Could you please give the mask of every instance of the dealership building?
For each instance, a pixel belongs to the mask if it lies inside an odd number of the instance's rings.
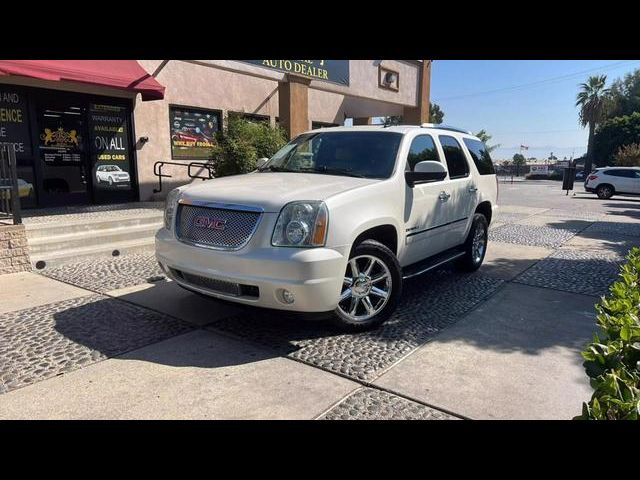
[[[14,144],[20,182],[25,193],[20,193],[22,206],[27,208],[161,200],[172,186],[190,181],[187,167],[190,163],[209,161],[216,132],[224,128],[229,117],[236,116],[283,127],[291,137],[310,129],[344,124],[350,118],[354,125],[371,123],[372,118],[386,115],[403,116],[405,123],[428,123],[431,60],[415,60],[98,60],[54,61],[0,60],[0,141]],[[162,169],[169,177],[160,191],[154,165],[161,161],[168,162]]]

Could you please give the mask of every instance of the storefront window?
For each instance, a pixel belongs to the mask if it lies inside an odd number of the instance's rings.
[[[220,131],[221,123],[221,111],[198,109],[188,107],[170,106],[169,113],[170,123],[172,159],[201,160],[211,160],[212,151],[216,141],[215,134]]]

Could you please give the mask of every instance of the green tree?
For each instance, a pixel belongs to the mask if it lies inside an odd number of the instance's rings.
[[[434,103],[430,103],[430,119],[428,123],[441,124],[444,118],[444,113],[438,105]],[[380,118],[382,119],[382,124],[389,126],[390,125],[398,125],[402,124],[403,120],[403,116],[385,116]]]
[[[622,146],[640,142],[640,112],[636,112],[632,114],[609,119],[603,122],[599,125],[594,138],[594,156],[597,161],[598,166],[610,165],[615,163],[615,155]]]
[[[516,166],[516,176],[519,176],[520,168],[522,166],[526,164],[526,159],[523,154],[517,153],[513,155],[512,162],[513,165]]]
[[[496,148],[500,148],[501,144],[497,144],[489,146],[488,143],[491,140],[492,136],[487,133],[484,129],[483,129],[476,133],[476,137],[478,137],[486,146],[489,153],[493,152]]]
[[[443,122],[445,114],[444,113],[441,109],[439,105],[434,103],[430,103],[429,109],[430,119],[430,123],[439,124]]]
[[[640,111],[640,69],[628,74],[622,79],[618,79],[613,82],[609,90],[610,107],[607,113],[608,118],[612,118],[631,114]]]
[[[580,84],[581,91],[576,95],[576,106],[580,108],[579,115],[579,121],[582,127],[589,127],[589,132],[585,168],[588,173],[592,170],[593,158],[594,136],[596,127],[605,117],[609,103],[609,89],[605,88],[606,79],[606,75],[600,75],[598,76],[590,76],[585,83]]]

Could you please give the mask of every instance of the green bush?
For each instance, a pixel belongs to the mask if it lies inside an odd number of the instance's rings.
[[[246,173],[255,169],[257,160],[263,157],[269,158],[287,143],[286,133],[282,128],[278,127],[273,128],[265,123],[252,122],[241,118],[229,118],[227,130],[218,133],[217,144],[212,154],[212,159],[216,166],[216,177]]]
[[[593,342],[581,353],[585,360],[584,366],[594,392],[590,401],[583,405],[582,415],[576,419],[629,419],[638,420],[640,416],[640,324],[639,320],[640,306],[640,248],[634,247],[627,257],[628,262],[621,268],[620,279],[611,286],[609,295],[596,304],[597,322],[603,333],[602,340],[596,333]]]
[[[618,166],[640,166],[640,144],[634,142],[633,144],[622,146],[617,152],[615,156],[615,164]]]

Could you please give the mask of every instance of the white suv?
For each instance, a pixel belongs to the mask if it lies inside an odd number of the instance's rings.
[[[610,198],[615,194],[640,194],[640,167],[606,167],[602,168],[597,168],[586,177],[584,187],[587,192],[596,193],[599,198],[604,199]]]
[[[380,324],[392,314],[401,294],[403,280],[453,260],[465,271],[479,269],[486,251],[488,227],[496,210],[497,182],[489,152],[478,138],[460,129],[426,124],[419,126],[372,126],[323,128],[299,135],[253,172],[180,187],[170,192],[166,200],[165,225],[156,235],[156,256],[164,272],[182,287],[201,294],[259,307],[302,312],[332,312],[334,321],[345,329],[357,332]]]

